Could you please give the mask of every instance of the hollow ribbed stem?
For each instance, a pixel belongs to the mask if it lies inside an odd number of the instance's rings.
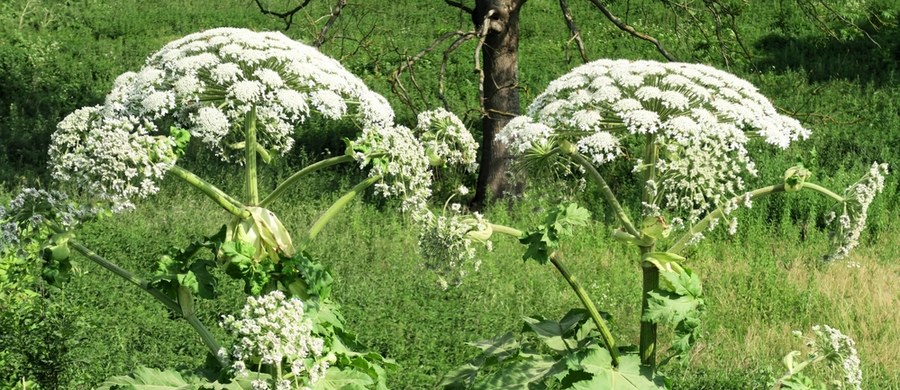
[[[322,160],[305,167],[299,171],[296,172],[286,179],[281,183],[259,203],[259,206],[266,207],[279,197],[289,188],[298,182],[302,178],[311,173],[321,169],[342,163],[354,161],[353,157],[346,155],[342,155],[340,156],[334,157]]]
[[[182,315],[200,337],[203,342],[222,367],[227,367],[227,361],[218,353],[222,348],[218,342],[208,329],[198,318],[194,309],[194,304],[192,295],[190,291],[187,287],[179,285],[177,294],[178,296],[178,302],[182,310]]]
[[[615,345],[615,341],[602,317],[585,290],[580,285],[574,275],[570,274],[567,269],[561,262],[557,251],[550,256],[550,261],[570,286],[585,308],[588,312],[601,334],[601,338],[604,344],[609,351],[612,358],[613,365],[618,367],[618,351]],[[507,226],[491,223],[490,225],[492,232],[506,234],[517,238],[521,238],[526,234],[520,230]]]
[[[174,166],[168,171],[198,189],[221,206],[230,213],[235,216],[242,219],[249,217],[249,212],[246,211],[243,204],[230,196],[220,189],[204,180],[191,172],[178,166]]]
[[[259,196],[257,180],[257,147],[256,110],[254,106],[247,114],[244,125],[245,135],[245,160],[246,187],[248,202],[251,205],[257,205],[259,202]]]
[[[657,170],[656,166],[659,158],[659,150],[656,135],[652,134],[646,144],[644,155],[644,161],[647,166],[644,176],[642,194],[642,206],[655,204],[655,193],[651,193],[649,183],[656,181]],[[654,371],[656,367],[656,348],[658,340],[658,324],[644,319],[643,314],[640,323],[640,329],[639,348],[642,364]],[[659,288],[659,270],[655,267],[641,267],[642,277],[642,313],[646,313],[649,309],[650,292]],[[646,253],[654,252],[656,246],[655,240],[650,239],[647,244],[639,246],[642,260]]]
[[[613,367],[618,367],[619,363],[618,351],[611,333],[602,317],[585,290],[581,286],[577,281],[574,275],[570,274],[560,260],[558,253],[553,253],[550,257],[550,261],[568,283],[572,289],[581,301],[583,305],[588,311],[591,317],[601,334],[601,338],[610,354]]]
[[[636,238],[640,238],[641,234],[636,228],[606,182],[590,161],[579,153],[575,152],[570,154],[572,160],[584,167],[589,174],[600,187],[601,193],[606,201],[612,208],[620,222],[628,233],[632,235]]]
[[[373,176],[359,183],[348,192],[332,204],[313,224],[300,246],[301,249],[306,248],[330,220],[358,194],[362,192],[383,178],[380,176]]]
[[[847,200],[844,197],[839,195],[828,189],[813,183],[804,182],[802,186],[803,189],[809,189],[818,192],[823,195],[827,196],[833,199],[838,202],[843,202]]]

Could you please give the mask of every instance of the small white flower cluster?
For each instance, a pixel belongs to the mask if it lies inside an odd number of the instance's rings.
[[[284,154],[293,148],[295,129],[315,112],[331,120],[351,116],[363,127],[388,126],[393,123],[393,112],[385,98],[368,89],[361,80],[347,71],[336,61],[277,32],[255,32],[245,29],[220,28],[189,35],[168,44],[158,52],[150,56],[141,70],[124,74],[118,77],[103,106],[82,109],[71,114],[59,124],[50,151],[54,177],[62,181],[71,181],[109,200],[120,203],[119,208],[131,206],[128,200],[157,192],[156,184],[174,162],[169,126],[181,127],[223,159],[241,161],[244,152],[238,151],[244,141],[247,118],[255,114],[258,145],[264,149]]]
[[[4,207],[0,205],[0,253],[14,252],[29,241],[26,237],[33,233],[42,230],[44,221],[48,220],[67,230],[86,220],[96,217],[96,210],[89,206],[81,206],[71,202],[66,194],[58,191],[50,191],[32,188],[25,188]],[[42,240],[47,237],[30,237]]]
[[[425,214],[420,223],[419,246],[420,252],[425,260],[425,267],[434,271],[438,274],[440,284],[445,290],[450,284],[459,285],[467,274],[471,271],[478,271],[481,261],[476,256],[475,240],[484,243],[490,251],[491,244],[489,240],[490,232],[490,226],[480,213],[474,213],[470,216],[459,214],[459,205],[453,205],[451,214],[438,216],[431,213]]]
[[[361,169],[370,166],[369,177],[382,176],[382,180],[375,184],[375,191],[387,197],[398,197],[402,200],[401,209],[405,212],[411,212],[415,218],[425,211],[427,200],[431,195],[432,175],[423,145],[417,140],[410,129],[403,126],[391,127],[366,127],[356,140],[350,142],[350,147],[354,152],[354,156]]]
[[[132,116],[105,116],[101,105],[78,109],[58,124],[56,132],[52,135],[50,149],[50,163],[53,168],[53,177],[58,180],[71,183],[103,200],[109,201],[113,206],[113,212],[134,207],[131,199],[152,195],[158,191],[158,183],[175,162],[173,150],[175,143],[170,137],[149,135],[154,125]]]
[[[313,335],[313,323],[305,314],[302,300],[295,298],[287,299],[281,291],[274,291],[264,296],[249,297],[238,318],[230,315],[223,318],[222,325],[237,340],[231,349],[232,367],[237,376],[249,376],[248,367],[260,364],[279,366],[286,364],[296,383],[311,386],[323,378],[330,362],[324,357],[324,340]],[[275,384],[276,389],[290,389],[290,381],[281,380]],[[269,384],[262,380],[260,383],[254,384],[255,388],[268,389]]]
[[[514,118],[496,137],[509,145],[511,153],[522,155],[533,147],[546,145],[563,139],[576,144],[577,150],[598,166],[607,163],[624,154],[623,145],[635,145],[635,142],[623,142],[628,137],[655,137],[662,147],[657,168],[660,206],[668,209],[688,211],[688,223],[694,224],[703,214],[744,190],[743,175],[757,173],[745,147],[751,135],[760,136],[768,143],[785,149],[792,141],[808,137],[809,133],[798,121],[782,115],[748,82],[728,73],[704,65],[645,61],[599,60],[579,67],[551,83],[528,109],[528,117]]]
[[[812,329],[815,336],[814,346],[833,363],[839,363],[844,371],[845,377],[845,382],[854,389],[861,390],[862,376],[862,371],[860,367],[861,362],[856,349],[854,340],[844,334],[838,330],[827,325],[814,325]]]
[[[832,212],[826,222],[833,225],[832,242],[836,249],[834,253],[825,259],[830,260],[837,260],[847,257],[850,251],[858,245],[858,240],[861,233],[865,228],[867,219],[868,209],[877,194],[883,191],[885,177],[888,173],[888,164],[884,163],[880,164],[876,162],[870,167],[870,171],[861,179],[846,189],[844,194],[843,213],[838,217]]]
[[[417,116],[417,125],[414,131],[419,138],[424,144],[427,153],[435,158],[438,165],[447,164],[463,166],[469,172],[473,172],[477,169],[476,153],[478,145],[466,127],[456,115],[442,108],[423,112]]]

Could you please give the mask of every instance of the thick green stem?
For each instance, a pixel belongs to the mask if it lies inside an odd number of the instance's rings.
[[[643,314],[640,323],[640,331],[639,348],[641,359],[641,364],[655,371],[656,367],[656,350],[658,335],[658,328],[656,323],[643,319]],[[659,288],[659,270],[655,267],[642,267],[642,314],[647,312],[649,308],[649,293]],[[641,246],[640,251],[642,259],[646,253],[655,251],[655,243],[648,246]]]
[[[596,182],[600,187],[601,193],[606,201],[616,214],[620,222],[628,233],[639,239],[642,235],[635,227],[608,185],[600,174],[590,162],[579,153],[575,152],[569,155],[574,161],[585,168],[589,174]]]
[[[257,205],[259,202],[259,196],[257,180],[257,147],[256,110],[254,106],[248,113],[245,119],[244,127],[245,133],[245,141],[246,187],[248,202],[251,205]]]
[[[182,315],[200,337],[203,342],[222,367],[228,367],[228,363],[224,359],[219,353],[222,348],[220,344],[196,315],[192,294],[187,287],[178,285],[178,301],[181,308]]]
[[[813,183],[804,182],[802,186],[803,189],[809,189],[818,192],[823,195],[827,196],[833,199],[838,202],[843,202],[846,200],[844,197],[837,194],[828,189]]]
[[[168,308],[179,315],[183,315],[181,309],[177,302],[173,300],[160,291],[150,286],[149,282],[120,267],[116,264],[106,259],[84,246],[78,241],[74,239],[69,239],[68,245],[95,263],[106,269],[130,283],[140,288],[155,298]]]
[[[503,225],[488,223],[491,228],[492,232],[506,234],[517,238],[521,238],[525,235],[523,231],[510,227]]]
[[[647,166],[644,177],[642,193],[642,207],[655,204],[655,193],[651,193],[649,183],[656,181],[657,170],[656,166],[659,158],[659,149],[655,134],[651,135],[645,147],[644,162]],[[656,368],[656,348],[658,340],[658,328],[656,323],[643,319],[643,314],[640,323],[640,329],[639,348],[642,365],[649,367],[653,372]],[[642,314],[649,310],[649,293],[659,288],[659,270],[654,267],[641,267],[642,273]],[[655,251],[655,241],[651,239],[647,244],[639,246],[642,261],[646,253]]]
[[[235,216],[242,219],[249,217],[249,213],[244,209],[244,205],[221,190],[213,185],[205,181],[191,172],[183,168],[174,165],[169,171],[184,181],[198,189],[221,206],[230,213]]]
[[[588,311],[591,317],[601,334],[601,338],[610,354],[613,367],[618,367],[619,363],[619,358],[618,351],[613,338],[605,322],[585,290],[581,286],[577,281],[574,275],[571,275],[561,262],[557,253],[553,253],[550,257],[551,262],[567,282],[581,301],[583,305]]]
[[[299,171],[296,172],[286,179],[281,183],[259,203],[259,207],[266,207],[274,201],[280,196],[289,188],[298,182],[302,178],[311,173],[321,169],[342,163],[354,161],[353,157],[346,155],[339,156],[322,160],[305,167]]]
[[[307,247],[330,220],[358,194],[362,192],[383,178],[380,176],[373,176],[359,183],[348,192],[332,204],[313,224],[300,246],[301,249]]]

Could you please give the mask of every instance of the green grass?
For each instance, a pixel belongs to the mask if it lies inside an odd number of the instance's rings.
[[[800,193],[757,202],[735,236],[715,235],[696,249],[687,262],[703,276],[708,308],[702,327],[704,336],[687,363],[666,368],[682,389],[763,389],[766,375],[781,372],[780,357],[795,347],[789,331],[827,322],[855,338],[863,363],[866,389],[900,388],[898,286],[900,180],[889,176],[885,192],[873,205],[863,243],[852,257],[862,268],[822,267],[817,260],[826,250],[827,235],[819,229],[827,202]],[[443,291],[415,253],[415,228],[389,204],[369,195],[355,201],[324,230],[310,251],[331,267],[336,280],[334,296],[342,303],[349,327],[370,348],[395,359],[403,367],[389,376],[392,389],[430,388],[444,373],[475,355],[465,343],[520,329],[522,315],[558,317],[579,302],[552,268],[521,262],[522,247],[508,238],[499,239],[492,253],[483,253],[484,265],[458,288]],[[760,184],[767,184],[799,159],[814,170],[814,181],[842,189],[876,160],[900,166],[900,86],[897,78],[900,50],[896,24],[869,30],[880,47],[857,35],[842,42],[827,39],[795,9],[751,1],[739,19],[739,30],[752,58],[732,53],[726,66],[716,47],[690,26],[671,29],[677,17],[654,1],[611,2],[612,11],[640,29],[659,37],[678,58],[727,68],[751,81],[783,111],[799,118],[814,131],[813,137],[784,152],[763,148],[752,150],[760,166]],[[7,189],[46,180],[44,151],[56,122],[78,106],[99,103],[117,74],[139,67],[144,57],[174,38],[208,27],[227,25],[266,29],[281,29],[282,23],[259,15],[252,2],[96,1],[65,2],[13,0],[0,7],[0,66],[0,182]],[[183,322],[170,320],[164,309],[145,294],[79,258],[79,276],[61,293],[52,294],[54,306],[40,313],[48,320],[30,334],[53,345],[41,359],[41,372],[51,372],[61,388],[88,388],[113,375],[122,375],[140,364],[156,367],[194,367],[202,363],[202,344]],[[441,32],[469,28],[469,17],[453,12],[440,1],[352,2],[334,28],[339,36],[322,47],[389,99],[403,121],[415,116],[390,90],[387,74]],[[186,245],[192,237],[214,233],[228,217],[200,195],[167,182],[161,194],[140,204],[137,210],[88,226],[80,235],[91,248],[145,276],[169,247]],[[601,308],[613,314],[613,335],[626,343],[636,343],[641,278],[634,249],[610,240],[603,206],[591,187],[576,199],[594,212],[596,221],[565,242],[565,260]],[[554,2],[529,2],[523,10],[520,80],[525,105],[551,81],[578,64],[562,56],[567,32]],[[314,174],[273,208],[297,237],[332,200],[361,178],[351,170]],[[649,44],[624,36],[585,2],[571,2],[592,58],[660,59]],[[453,110],[476,123],[477,90],[470,60],[474,42],[462,45],[448,67],[447,97]],[[349,131],[326,126],[301,133],[304,150],[278,163],[274,173],[260,184],[265,189],[300,165],[343,148],[340,137]],[[538,223],[545,202],[569,198],[572,194],[542,191],[533,183],[529,197],[511,204],[502,201],[486,211],[490,219],[524,229]],[[418,109],[435,107],[440,53],[414,67],[424,94],[415,100]],[[219,315],[234,310],[242,298],[240,286],[222,279],[222,298],[201,304],[204,322],[214,325]],[[286,34],[309,43],[319,28],[307,22],[327,13],[330,1],[316,1]],[[193,163],[214,182],[239,193],[235,170],[201,158]],[[613,188],[628,186],[628,178],[612,178]],[[472,177],[453,175],[448,179],[471,183]],[[26,1],[37,11],[22,14]],[[703,29],[710,32],[711,20],[704,19]]]

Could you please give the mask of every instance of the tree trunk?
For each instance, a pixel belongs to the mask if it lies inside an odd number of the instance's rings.
[[[473,20],[477,31],[481,31],[486,16],[492,11],[489,21],[490,25],[482,47],[484,79],[483,84],[483,105],[481,157],[475,195],[472,202],[474,207],[481,207],[489,194],[495,197],[500,197],[510,190],[506,174],[509,168],[509,160],[506,145],[496,140],[495,136],[520,110],[518,87],[517,55],[519,36],[519,10],[526,0],[477,0],[473,15]]]

